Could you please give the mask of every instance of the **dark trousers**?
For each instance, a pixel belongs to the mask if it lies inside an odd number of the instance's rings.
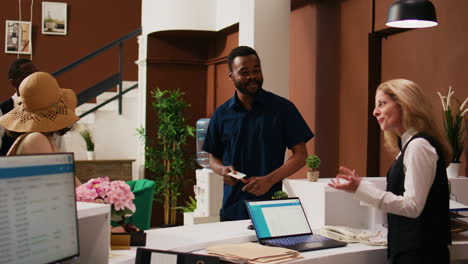
[[[230,221],[235,221],[235,220],[228,218],[222,215],[220,215],[220,220],[221,222]]]
[[[412,251],[397,254],[393,254],[389,250],[389,258],[387,264],[450,264],[450,253],[448,247],[437,249],[431,249]]]

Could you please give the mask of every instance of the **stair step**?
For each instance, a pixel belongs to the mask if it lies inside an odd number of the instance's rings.
[[[100,104],[117,95],[119,93],[115,92],[104,92],[96,98],[96,104]],[[113,111],[117,111],[118,107],[118,99],[115,100],[100,108],[100,110]],[[137,100],[138,90],[139,89],[135,89],[123,95],[123,101],[130,100]]]
[[[61,151],[67,151],[74,152],[76,160],[86,159],[86,151],[84,142],[79,134],[79,130],[84,126],[88,127],[92,131],[96,146],[95,152],[97,159],[134,159],[138,160],[139,155],[138,150],[141,146],[141,142],[136,134],[136,128],[140,127],[138,101],[139,103],[138,89],[135,89],[123,95],[123,111],[121,116],[118,112],[118,99],[111,102],[105,106],[79,120],[75,129],[66,134],[62,139]],[[100,103],[105,101],[116,95],[116,92],[106,92],[96,98],[96,103],[85,103],[76,108],[76,114],[79,115],[95,107]],[[139,175],[139,166],[136,161],[132,166],[134,177]],[[124,91],[138,82],[124,81],[123,83]]]
[[[138,81],[124,81],[122,82],[123,88],[123,90],[127,89],[134,85],[138,83]]]
[[[94,103],[85,103],[76,108],[75,112],[78,116],[82,114],[96,106],[96,104]],[[95,122],[95,113],[91,113],[80,119],[79,123],[90,124],[91,124]]]

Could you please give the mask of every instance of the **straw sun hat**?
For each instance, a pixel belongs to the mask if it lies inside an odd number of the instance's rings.
[[[70,89],[66,89],[60,88],[55,78],[49,74],[44,72],[35,72],[22,81],[19,88],[20,97],[18,103],[15,108],[0,118],[0,125],[11,131],[18,132],[51,132],[60,130],[70,126],[80,119],[74,112],[77,105],[77,99],[75,93]]]

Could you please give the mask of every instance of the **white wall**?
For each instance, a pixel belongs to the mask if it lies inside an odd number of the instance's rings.
[[[239,22],[240,8],[240,1],[238,0],[217,0],[216,3],[217,4],[216,9],[216,31],[217,31],[230,26]]]
[[[142,22],[143,34],[148,34],[159,31],[170,30],[216,30],[215,24],[216,20],[216,0],[189,1],[185,0],[142,0]]]
[[[289,88],[290,28],[290,1],[280,0],[241,0],[239,36],[239,45],[246,45],[255,48],[259,55],[261,63],[264,79],[263,87],[267,90],[286,98],[289,98]]]
[[[143,34],[150,34],[154,32],[169,30],[196,30],[217,31],[232,25],[239,21],[239,9],[240,7],[239,0],[150,0],[142,0],[142,20]]]

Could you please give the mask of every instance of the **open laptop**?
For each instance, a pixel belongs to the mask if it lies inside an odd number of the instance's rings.
[[[299,198],[280,199],[259,201],[246,201],[246,206],[254,227],[258,239],[261,244],[265,245],[283,247],[295,250],[300,252],[327,248],[346,246],[346,243],[317,235],[313,234],[301,204]]]

